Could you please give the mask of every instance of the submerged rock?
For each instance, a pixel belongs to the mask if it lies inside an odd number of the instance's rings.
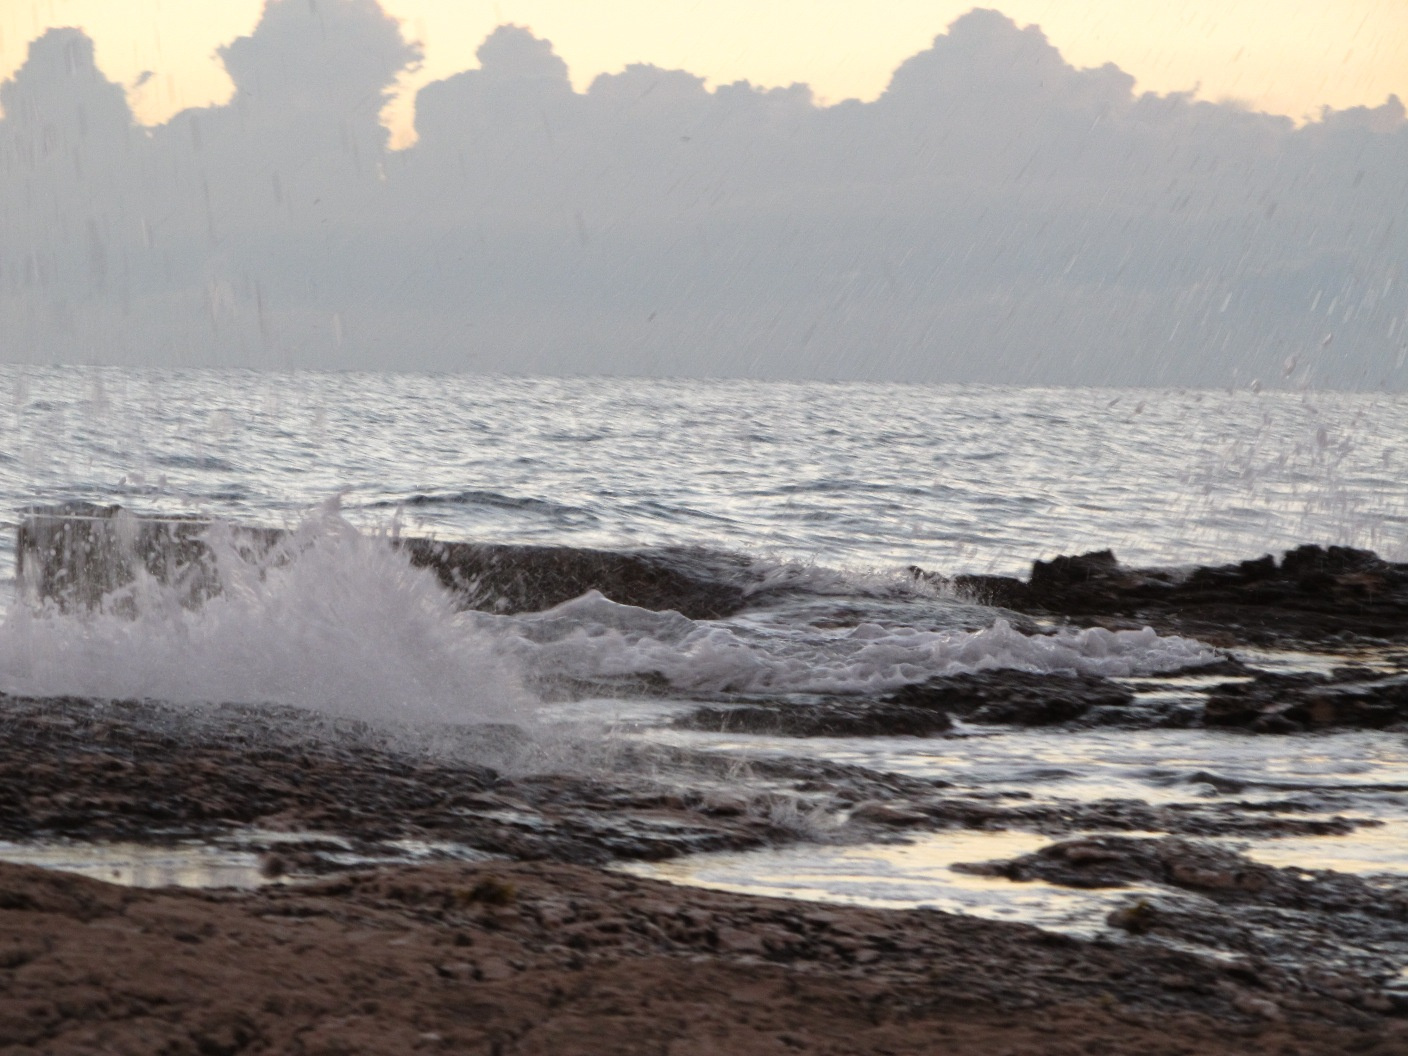
[[[1076,888],[1138,888],[1141,896],[1111,912],[1105,923],[1128,933],[1201,947],[1237,956],[1242,982],[1263,988],[1270,977],[1288,970],[1315,991],[1339,993],[1366,1010],[1397,1008],[1396,975],[1408,952],[1408,878],[1387,876],[1363,877],[1319,869],[1281,868],[1257,862],[1226,848],[1173,837],[1155,839],[1102,835],[1063,841],[1011,860],[953,865],[957,871],[1022,881],[1039,880]]]
[[[1152,883],[1193,892],[1218,902],[1272,906],[1283,909],[1337,914],[1351,913],[1408,923],[1408,878],[1364,877],[1327,870],[1278,867],[1257,862],[1225,847],[1175,837],[1143,838],[1101,834],[1063,841],[1018,858],[1003,861],[954,865],[958,871],[1022,881],[1038,879],[1075,888],[1106,888]],[[1408,950],[1408,931],[1396,926],[1390,930]]]
[[[1058,673],[1044,674],[1002,669],[975,673],[938,677],[903,687],[880,700],[850,697],[797,700],[751,701],[730,706],[705,706],[675,721],[676,727],[714,732],[739,732],[793,736],[928,736],[950,730],[954,716],[976,723],[1030,726],[1055,725],[1079,718],[1093,708],[1123,708],[1133,701],[1133,693],[1118,684],[1098,676]]]

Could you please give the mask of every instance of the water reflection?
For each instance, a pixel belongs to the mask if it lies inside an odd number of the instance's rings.
[[[923,835],[903,844],[808,846],[747,852],[700,855],[668,862],[631,864],[622,871],[679,884],[748,894],[881,908],[905,909],[922,907],[998,920],[1016,921],[1084,937],[1108,932],[1105,919],[1114,908],[1155,891],[1134,886],[1111,890],[1077,890],[1037,881],[1022,883],[953,871],[953,864],[1003,859],[1030,853],[1052,842],[1044,837],[1023,832],[951,831]]]
[[[140,888],[178,887],[199,888],[253,888],[276,881],[263,875],[260,868],[260,856],[253,851],[233,850],[207,844],[187,843],[158,847],[127,843],[83,844],[21,844],[0,841],[0,862],[31,865],[68,872],[111,883]]]

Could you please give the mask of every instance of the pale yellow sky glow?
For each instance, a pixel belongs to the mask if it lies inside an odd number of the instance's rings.
[[[749,0],[595,0],[384,0],[382,5],[426,51],[422,69],[406,75],[387,117],[401,143],[407,142],[414,91],[421,85],[478,64],[473,52],[494,26],[510,21],[551,40],[581,90],[597,75],[636,61],[689,70],[716,84],[744,79],[767,86],[806,81],[824,101],[876,97],[898,63],[926,46],[973,3],[945,0],[772,0],[764,6]],[[1235,99],[1259,109],[1306,118],[1325,106],[1379,105],[1391,92],[1408,98],[1408,0],[1290,0],[1270,7],[1261,0],[1191,0],[1151,6],[1120,0],[1005,0],[992,4],[1022,25],[1038,24],[1072,64],[1083,67],[1112,62],[1137,78],[1138,90],[1164,93],[1195,88],[1203,99]],[[134,110],[144,123],[160,123],[182,108],[224,101],[232,89],[214,53],[219,45],[254,28],[263,0],[0,0],[0,78],[8,77],[24,60],[28,42],[49,26],[82,26],[95,41],[98,62],[108,77],[127,85]],[[144,70],[153,74],[141,87],[132,87]]]

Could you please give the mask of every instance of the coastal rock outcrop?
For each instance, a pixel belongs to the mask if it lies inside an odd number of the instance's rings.
[[[951,581],[955,589],[980,601],[1025,613],[1057,615],[1090,624],[1122,619],[1204,637],[1218,643],[1337,642],[1348,636],[1401,642],[1408,639],[1408,564],[1386,562],[1370,551],[1337,546],[1305,545],[1284,553],[1279,563],[1270,555],[1226,565],[1185,569],[1124,567],[1109,550],[1034,562],[1028,581],[1003,576],[959,575]]]
[[[474,543],[407,537],[387,541],[405,552],[414,566],[430,569],[463,607],[510,614],[545,610],[594,590],[619,603],[658,611],[673,610],[693,619],[723,618],[742,609],[746,592],[731,580],[727,556],[679,548],[635,551],[607,551],[581,547]],[[81,502],[27,510],[17,533],[17,574],[23,593],[68,608],[91,608],[142,574],[173,589],[185,604],[197,605],[221,591],[221,580],[207,538],[213,522],[201,518],[137,515],[117,505],[102,506]],[[283,529],[222,525],[235,552],[248,562],[281,561],[277,548],[291,537]]]
[[[744,608],[745,596],[742,588],[704,570],[689,568],[690,554],[673,551],[609,551],[575,547],[451,542],[417,538],[400,540],[398,544],[415,566],[429,568],[467,607],[509,614],[545,610],[594,590],[619,603],[657,611],[673,610],[692,619],[714,619],[728,616]]]

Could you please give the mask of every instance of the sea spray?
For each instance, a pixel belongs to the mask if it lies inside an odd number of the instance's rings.
[[[336,716],[379,722],[524,722],[532,716],[533,703],[510,662],[461,614],[430,572],[416,569],[378,533],[363,533],[344,520],[333,502],[304,519],[280,544],[253,561],[238,551],[231,534],[216,524],[206,536],[220,591],[200,606],[192,606],[179,586],[162,584],[145,575],[106,597],[92,612],[66,613],[52,605],[14,606],[0,625],[0,690],[16,695],[154,699],[182,703],[281,703]]]

